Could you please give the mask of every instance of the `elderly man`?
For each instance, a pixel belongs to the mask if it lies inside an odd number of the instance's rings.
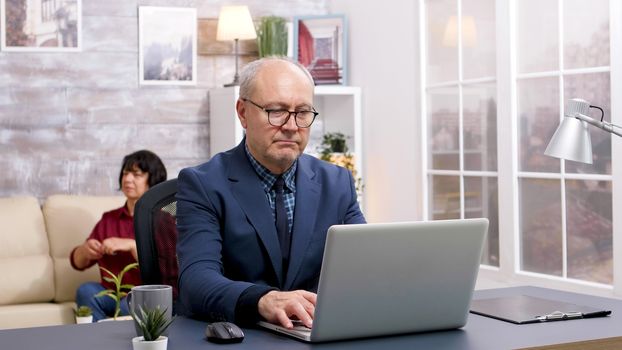
[[[272,57],[251,62],[241,72],[240,97],[235,105],[239,120],[246,132],[245,138],[237,147],[216,155],[207,163],[180,171],[178,182],[177,207],[179,239],[177,248],[180,266],[180,297],[187,313],[213,320],[223,320],[247,323],[263,319],[289,328],[293,327],[291,319],[300,319],[308,328],[312,326],[319,277],[327,230],[333,224],[366,223],[360,210],[351,174],[345,169],[303,154],[308,141],[311,125],[318,114],[313,107],[314,84],[311,76],[303,66],[289,59]]]

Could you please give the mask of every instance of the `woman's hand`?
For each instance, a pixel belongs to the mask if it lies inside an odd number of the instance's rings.
[[[120,251],[130,252],[135,259],[137,259],[136,243],[134,239],[126,238],[111,237],[106,239],[102,242],[103,252],[108,255],[114,255]]]

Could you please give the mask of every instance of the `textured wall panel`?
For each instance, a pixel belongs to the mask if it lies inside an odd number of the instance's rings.
[[[72,194],[98,195],[105,193],[113,195],[122,195],[119,190],[118,179],[122,162],[122,158],[114,159],[104,159],[101,157],[89,157],[85,156],[80,159],[74,160],[68,162],[68,186]]]
[[[64,158],[67,148],[67,144],[66,133],[64,127],[39,128],[36,124],[29,128],[24,128],[14,129],[4,128],[0,129],[0,140],[7,149],[9,153],[5,160],[9,160],[11,156],[19,158],[20,161],[26,161],[26,158],[43,157]]]
[[[160,125],[146,124],[140,126],[140,131],[137,138],[133,144],[135,149],[144,148],[148,148],[165,158],[175,158],[179,159],[200,157],[204,158],[208,158],[209,154],[209,140],[208,138],[209,126],[205,124],[197,124],[193,126],[185,125]]]
[[[82,52],[0,52],[0,196],[31,195],[42,200],[52,194],[74,194],[105,195],[118,194],[118,176],[123,156],[140,149],[150,149],[162,157],[170,178],[174,178],[182,168],[203,163],[210,158],[209,135],[219,130],[209,130],[207,90],[231,82],[235,68],[234,57],[228,52],[205,53],[197,57],[197,85],[193,87],[165,86],[138,86],[138,6],[195,7],[199,19],[215,22],[221,5],[231,3],[227,0],[83,0]],[[326,14],[326,0],[246,0],[254,19],[271,14],[285,16]],[[254,57],[243,56],[240,66]]]
[[[115,90],[70,89],[67,96],[69,121],[72,125],[85,124],[98,124],[115,123],[124,124],[163,123],[184,124],[207,123],[207,90],[203,89],[146,87],[141,89]]]
[[[75,53],[13,53],[0,56],[0,88],[7,87],[26,87],[30,88],[59,87],[121,88],[136,88],[138,80],[138,68],[137,61],[138,53],[87,52]]]
[[[39,88],[35,89],[15,88],[0,88],[0,127],[5,128],[54,126],[61,126],[66,124],[68,119],[66,107],[66,91],[61,88]],[[38,103],[31,103],[36,100]]]
[[[83,27],[83,51],[131,52],[138,53],[138,40],[137,21],[136,17],[85,17]]]
[[[114,16],[133,17],[137,17],[137,7],[138,1],[134,0],[82,0],[82,8],[83,16],[94,16],[109,17]]]
[[[51,157],[16,157],[9,160],[0,160],[0,164],[3,174],[0,178],[0,196],[4,197],[27,194],[41,198],[49,193],[63,193],[67,191],[68,185],[67,161],[63,160],[55,159]]]

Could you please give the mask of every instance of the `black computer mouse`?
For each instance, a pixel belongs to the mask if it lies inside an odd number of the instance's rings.
[[[244,333],[238,326],[233,323],[227,322],[215,322],[207,325],[205,332],[208,341],[216,343],[234,343],[241,342],[244,338]]]

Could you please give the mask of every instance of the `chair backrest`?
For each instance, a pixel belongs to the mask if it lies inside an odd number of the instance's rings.
[[[176,224],[176,205],[177,179],[172,179],[151,187],[136,203],[134,217],[134,226],[142,284],[165,284],[173,286],[174,301],[177,297],[178,262],[176,252],[177,233]]]

